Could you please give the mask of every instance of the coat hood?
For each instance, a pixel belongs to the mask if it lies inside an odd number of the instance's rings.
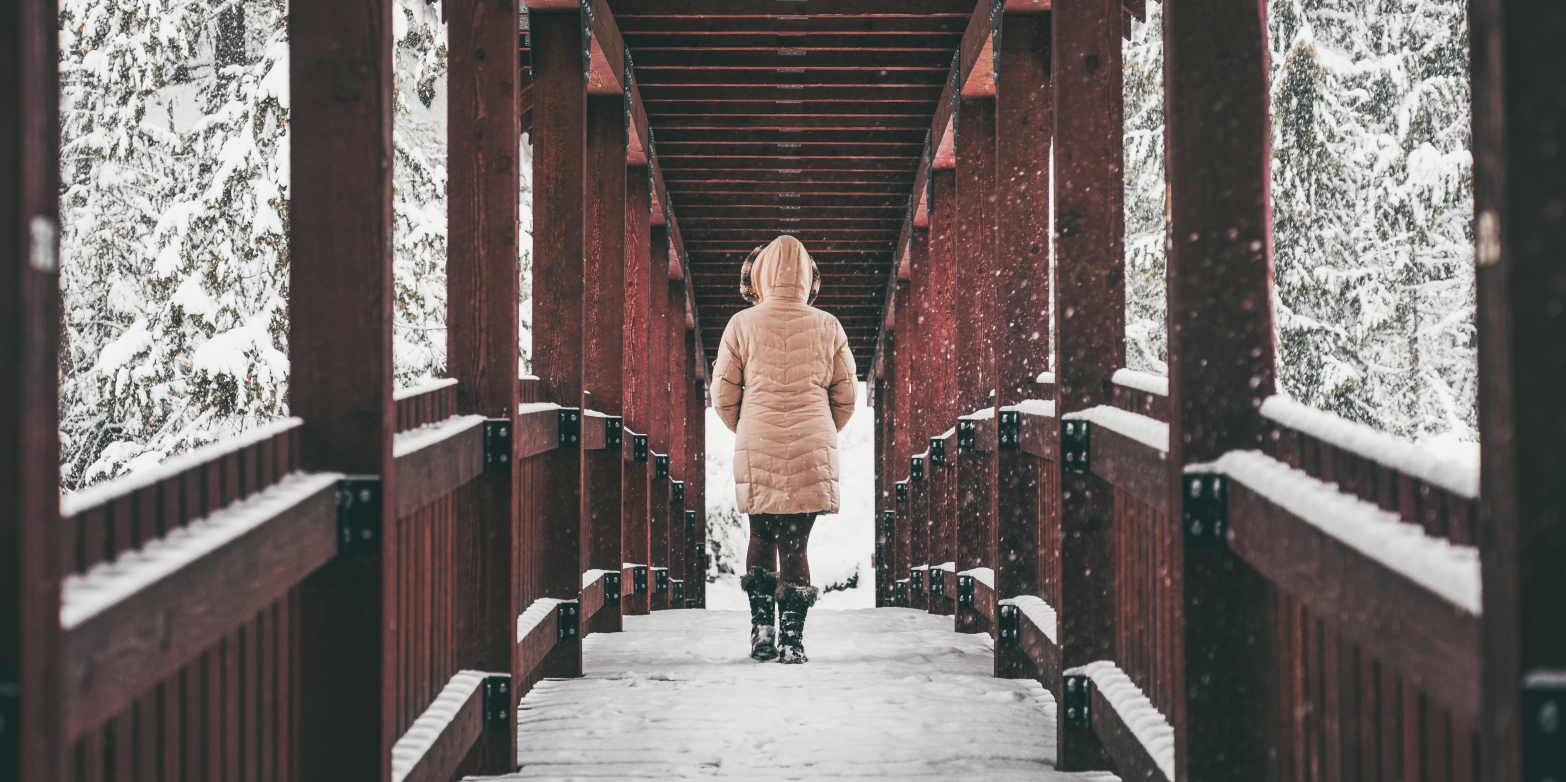
[[[753,252],[742,267],[741,294],[748,301],[755,305],[774,298],[783,301],[792,300],[808,304],[820,290],[819,272],[813,260],[803,246],[794,236],[782,235],[768,245]]]

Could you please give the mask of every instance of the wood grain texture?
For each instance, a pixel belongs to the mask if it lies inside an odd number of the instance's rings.
[[[445,727],[429,744],[424,753],[408,772],[403,782],[448,782],[462,765],[465,757],[479,739],[488,737],[483,725],[483,699],[484,687],[481,685],[475,689],[450,718]]]
[[[433,502],[449,495],[484,473],[483,456],[483,419],[474,417],[465,421],[449,436],[398,456],[393,461],[399,489],[396,499],[396,518],[405,518]]]
[[[1115,764],[1116,771],[1122,780],[1144,780],[1148,782],[1169,782],[1135,734],[1096,686],[1091,691],[1091,703],[1090,710],[1092,727]]]

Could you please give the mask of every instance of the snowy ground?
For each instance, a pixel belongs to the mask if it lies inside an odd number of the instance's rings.
[[[896,608],[812,613],[805,630],[811,662],[797,667],[748,659],[748,615],[731,611],[670,611],[625,619],[625,633],[592,635],[585,642],[585,678],[541,682],[521,703],[519,722],[519,773],[503,779],[671,779],[717,777],[753,780],[942,778],[952,780],[1114,780],[1106,774],[1068,774],[1054,771],[1054,704],[1037,682],[993,679],[990,638],[953,633],[950,618]]]

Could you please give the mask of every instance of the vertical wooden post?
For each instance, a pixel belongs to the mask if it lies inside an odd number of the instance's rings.
[[[1054,96],[1055,227],[1058,323],[1057,361],[1058,412],[1062,416],[1112,402],[1111,377],[1124,364],[1123,151],[1121,36],[1123,11],[1119,0],[1085,0],[1061,5],[1052,12],[1052,68]],[[1114,657],[1114,564],[1112,539],[1113,486],[1089,472],[1064,472],[1056,501],[1062,530],[1061,561],[1072,563],[1062,572],[1059,618],[1063,670]],[[1061,719],[1059,755],[1062,770],[1108,768],[1108,759],[1091,728],[1067,728]]]
[[[891,466],[892,421],[890,413],[895,386],[892,378],[896,336],[895,328],[889,328],[886,333],[881,355],[882,367],[880,376],[870,378],[874,384],[875,468],[875,493],[874,516],[876,553],[875,570],[876,607],[891,606],[891,585],[896,577],[891,567],[894,553],[895,507],[891,489],[892,481]],[[894,522],[890,530],[884,521],[887,511],[893,514]],[[876,368],[872,367],[869,374],[873,375]]]
[[[393,530],[396,489],[391,457],[394,433],[392,333],[393,307],[392,256],[392,4],[389,0],[354,0],[325,4],[297,3],[290,6],[292,126],[290,272],[290,408],[305,421],[301,434],[304,469],[379,477],[381,489],[380,531]],[[389,749],[395,738],[391,704],[398,662],[395,645],[397,552],[393,535],[380,535],[379,552],[341,555],[301,583],[294,613],[294,762],[299,780],[384,779],[389,773]]]
[[[911,281],[900,281],[896,285],[896,310],[902,320],[897,339],[893,343],[892,359],[889,370],[895,390],[890,399],[892,405],[892,434],[889,481],[895,515],[892,579],[894,583],[908,577],[909,568],[913,565],[911,507],[906,497],[909,456],[911,452],[911,345],[917,334],[917,315],[911,300]],[[928,252],[928,228],[914,227],[910,237],[910,268],[922,262],[921,257]],[[903,484],[905,496],[899,502],[897,492],[898,484]]]
[[[52,0],[0,0],[0,721],[0,780],[53,780],[62,778],[63,742],[59,608],[60,594],[57,364],[60,315],[58,264],[58,12]]]
[[[1566,554],[1566,412],[1561,389],[1566,386],[1566,270],[1561,261],[1566,252],[1566,163],[1561,154],[1566,115],[1560,76],[1566,66],[1566,6],[1547,0],[1475,0],[1472,6],[1476,237],[1482,455],[1480,540],[1484,602],[1482,735],[1485,779],[1502,782],[1563,776],[1561,766],[1544,764],[1546,742],[1555,741],[1557,764],[1561,737],[1544,734],[1547,703],[1559,713],[1566,704],[1561,683],[1566,672],[1566,571],[1559,566]]]
[[[1050,87],[1050,17],[1046,15],[1006,15],[998,63],[996,108],[997,202],[997,315],[995,323],[997,404],[1004,407],[1037,397],[1035,378],[1049,367],[1049,175],[1053,120],[1052,91]],[[1039,576],[1039,458],[1019,450],[998,451],[996,589],[997,598],[1042,594]],[[996,648],[996,676],[1030,676],[1032,667],[1016,645]]]
[[[652,388],[652,411],[649,464],[654,460],[653,452],[667,454],[670,431],[670,413],[667,402],[669,382],[669,329],[666,322],[671,315],[667,291],[669,262],[672,250],[669,238],[671,229],[664,214],[665,223],[662,227],[655,226],[651,253],[649,362]],[[670,480],[666,477],[653,477],[650,504],[651,514],[647,567],[666,567],[670,520],[669,505]],[[654,592],[653,578],[649,569],[648,592],[649,610],[667,608],[667,592],[661,597]]]
[[[447,374],[457,380],[459,412],[508,419],[515,410],[518,370],[518,244],[520,124],[518,105],[518,70],[513,57],[497,56],[515,46],[513,22],[520,12],[514,0],[463,0],[448,5],[448,155]],[[463,592],[477,603],[460,612],[459,642],[471,645],[460,652],[462,664],[482,671],[513,672],[514,631],[511,626],[521,609],[511,600],[515,592],[512,573],[516,459],[512,458],[513,471],[483,474],[457,492],[456,517],[479,528],[476,567],[457,573],[469,583]],[[471,773],[504,774],[515,767],[515,731],[485,731],[472,756]]]
[[[584,216],[587,145],[587,102],[582,60],[581,18],[577,11],[561,12],[530,11],[531,54],[534,83],[533,141],[534,145],[533,371],[540,379],[544,400],[566,407],[580,407],[583,398],[584,248]],[[545,598],[574,599],[579,595],[582,542],[581,493],[581,455],[572,449],[558,449],[539,456],[534,484],[541,489],[533,494],[535,516],[540,522],[539,584]],[[554,678],[581,675],[580,641],[558,644],[544,664],[544,675]]]
[[[669,329],[669,364],[668,368],[669,388],[667,399],[670,420],[669,439],[669,468],[671,483],[671,495],[666,509],[669,515],[667,561],[670,579],[682,578],[685,560],[685,505],[683,501],[676,503],[672,495],[672,481],[686,479],[686,448],[688,432],[686,395],[690,388],[690,361],[687,341],[685,284],[683,279],[671,279],[667,287],[669,298],[667,325]],[[683,603],[674,603],[672,589],[668,594],[670,608],[683,608]],[[673,265],[669,275],[673,277]]]
[[[955,291],[962,291],[962,302],[953,301],[956,330],[955,371],[955,403],[958,416],[996,408],[995,340],[996,282],[996,100],[992,97],[962,98],[958,114],[956,148],[956,242]],[[957,455],[955,560],[957,571],[994,566],[996,543],[995,519],[997,456],[994,443],[980,443],[978,450]],[[994,616],[985,615],[976,601],[974,606],[957,612],[956,627],[959,632],[993,632]]]
[[[1249,0],[1194,0],[1168,4],[1165,11],[1166,140],[1171,212],[1168,288],[1170,399],[1168,505],[1172,519],[1182,519],[1185,466],[1213,460],[1229,450],[1261,447],[1265,428],[1257,408],[1274,390],[1274,352],[1271,294],[1271,207],[1269,195],[1269,100],[1265,5]],[[1175,699],[1176,775],[1179,780],[1263,780],[1275,777],[1277,742],[1276,598],[1268,582],[1226,549],[1190,535],[1182,521],[1183,651],[1173,660],[1182,698]]]
[[[959,412],[956,387],[956,266],[958,213],[955,169],[935,168],[929,174],[934,180],[934,200],[929,217],[929,239],[922,305],[917,304],[922,321],[921,333],[924,345],[918,358],[927,374],[925,415],[917,419],[923,430],[921,437],[935,436],[954,426]],[[929,529],[932,541],[929,562],[934,565],[957,561],[958,465],[959,453],[946,453],[947,465],[933,469],[926,465],[927,476],[933,474]],[[942,613],[947,613],[955,605],[954,592],[938,603]],[[914,444],[922,449],[927,441]]]
[[[950,186],[951,174],[945,171],[929,174],[937,177],[937,194],[929,221],[928,240],[911,252],[909,299],[913,315],[907,328],[900,358],[907,369],[910,383],[908,427],[910,455],[927,452],[929,436],[941,410],[938,393],[938,354],[933,269],[949,262],[951,247],[951,212],[948,197],[945,211],[941,212],[941,176]],[[910,459],[903,459],[903,468],[908,470],[908,503],[911,539],[910,568],[940,563],[942,527],[939,523],[939,494],[933,491],[932,480],[935,470],[926,460],[921,460],[922,477],[916,477]],[[930,599],[928,572],[925,572],[919,593],[910,585],[910,608],[929,609],[938,602]]]
[[[685,508],[687,513],[694,512],[694,524],[688,529],[682,550],[685,558],[681,571],[681,578],[685,580],[685,596],[692,606],[701,606],[699,586],[705,579],[705,572],[698,552],[705,541],[705,529],[703,520],[705,463],[705,418],[704,387],[693,362],[686,371],[684,399],[686,428],[684,479],[685,483]],[[696,329],[688,329],[686,333],[686,354],[692,361],[699,360]]]
[[[627,170],[625,326],[625,345],[623,359],[625,380],[624,427],[643,437],[649,433],[651,410],[654,405],[649,351],[652,280],[655,272],[661,277],[663,270],[654,268],[651,262],[651,191],[650,166],[635,166]],[[647,565],[652,471],[651,461],[625,461],[623,469],[622,499],[623,505],[622,554],[624,562]],[[622,579],[621,614],[640,615],[648,613],[647,594],[636,594],[629,579]],[[625,453],[631,453],[632,443],[627,435]]]
[[[586,237],[584,304],[585,328],[582,367],[584,390],[591,392],[592,408],[611,417],[624,414],[624,370],[626,259],[627,147],[626,100],[624,94],[593,95],[587,98]],[[581,569],[619,570],[621,566],[622,449],[583,450],[582,455],[584,537]],[[584,628],[585,632],[618,632],[622,625],[619,611],[603,610]]]

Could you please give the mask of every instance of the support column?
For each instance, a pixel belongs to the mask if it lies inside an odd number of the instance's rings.
[[[462,0],[448,5],[448,143],[447,375],[458,380],[458,412],[496,418],[512,418],[517,397],[518,358],[518,246],[520,125],[518,107],[518,69],[510,57],[485,57],[485,51],[505,51],[516,43],[510,24],[519,12],[512,0]],[[523,607],[515,605],[514,544],[516,470],[520,469],[513,455],[510,472],[484,472],[457,492],[454,498],[456,517],[476,526],[482,555],[478,568],[457,575],[469,583],[462,593],[477,601],[474,610],[457,614],[475,621],[475,627],[460,629],[456,636],[473,645],[460,653],[464,665],[483,671],[510,672],[520,680],[512,659],[515,643],[513,623]],[[504,774],[515,767],[515,731],[484,731],[464,768],[474,774]]]
[[[60,599],[57,344],[60,335],[58,173],[58,20],[56,3],[43,0],[0,0],[0,721],[0,779],[49,780],[63,778],[63,700],[60,665]]]
[[[1084,0],[1059,6],[1052,12],[1055,163],[1055,238],[1058,321],[1057,410],[1063,417],[1099,405],[1111,405],[1112,372],[1124,365],[1123,150],[1121,33],[1124,13],[1120,0]],[[1056,498],[1062,533],[1060,561],[1072,563],[1062,572],[1059,633],[1063,670],[1114,657],[1114,561],[1112,540],[1113,486],[1090,472],[1064,472]],[[1061,770],[1109,769],[1109,760],[1091,728],[1069,728],[1060,720],[1059,756]]]
[[[967,415],[987,409],[992,417],[996,406],[995,337],[996,281],[996,100],[992,97],[962,99],[958,115],[956,147],[957,219],[955,263],[956,285],[964,300],[952,303],[956,326],[955,397],[957,415]],[[954,562],[958,571],[994,566],[996,542],[996,444],[981,441],[977,449],[957,456],[956,483],[957,508]],[[994,604],[987,609],[975,602],[975,606],[958,611],[955,628],[960,632],[994,632]]]
[[[649,570],[647,592],[650,610],[667,609],[667,592],[660,595],[655,592],[651,567],[667,567],[670,515],[669,509],[670,482],[666,473],[661,477],[657,476],[656,453],[667,456],[670,433],[670,413],[667,402],[669,390],[669,331],[667,320],[671,316],[667,292],[669,261],[672,251],[668,237],[668,226],[655,227],[651,255],[649,363],[652,388],[652,413],[649,457],[654,473],[650,503],[649,553],[647,563]]]
[[[694,362],[701,359],[697,346],[697,331],[688,328],[685,333],[687,364],[684,399],[686,426],[684,474],[686,534],[683,549],[685,560],[682,564],[681,577],[685,582],[685,597],[691,607],[701,606],[700,585],[705,581],[705,570],[701,556],[705,541],[705,528],[703,523],[705,462],[705,389]]]
[[[534,106],[532,132],[534,154],[533,371],[539,378],[544,400],[566,407],[580,407],[583,396],[584,253],[585,249],[584,213],[587,148],[587,99],[582,67],[582,39],[579,12],[547,12],[530,10]],[[574,599],[579,595],[582,548],[581,454],[571,449],[557,449],[539,456],[534,485],[548,489],[533,493],[534,513],[539,522],[539,584],[545,598]],[[550,677],[581,676],[581,641],[558,644],[545,662],[543,675]]]
[[[1479,416],[1482,442],[1480,533],[1485,629],[1481,644],[1483,679],[1480,731],[1484,739],[1483,779],[1501,782],[1566,776],[1561,764],[1559,727],[1553,735],[1544,733],[1548,703],[1558,715],[1566,702],[1566,582],[1566,460],[1566,407],[1560,399],[1566,376],[1566,222],[1560,215],[1566,200],[1566,160],[1560,155],[1566,118],[1560,75],[1566,67],[1566,7],[1549,0],[1475,0],[1471,10],[1480,388]],[[1544,762],[1550,745],[1555,747],[1555,765]]]
[[[292,126],[289,336],[291,412],[302,419],[301,452],[304,469],[379,478],[381,531],[394,529],[396,508],[392,447],[394,432],[392,330],[394,298],[392,264],[392,5],[391,0],[352,0],[336,3],[296,3],[290,6]],[[399,662],[393,637],[397,564],[396,537],[382,534],[378,551],[342,554],[300,583],[293,615],[295,719],[292,747],[299,780],[384,779],[388,776],[394,725],[390,699]]]
[[[874,508],[875,542],[875,585],[876,607],[892,606],[891,589],[895,576],[891,566],[895,545],[895,510],[891,487],[892,481],[890,453],[892,440],[890,408],[894,385],[892,376],[896,337],[895,329],[888,329],[882,347],[882,376],[871,378],[874,384],[875,468],[875,488],[876,496]],[[890,525],[886,522],[888,512],[894,519]]]
[[[584,316],[583,384],[594,410],[609,416],[623,416],[625,392],[624,370],[627,200],[626,164],[626,97],[620,94],[587,97],[587,130]],[[584,535],[580,570],[599,569],[616,572],[621,568],[622,449],[582,450],[582,515]],[[619,611],[603,610],[583,628],[584,633],[620,631],[621,618]]]
[[[893,492],[892,505],[895,513],[892,582],[908,578],[909,568],[913,565],[911,505],[908,501],[908,467],[911,450],[911,346],[917,337],[917,316],[911,301],[911,281],[899,281],[896,286],[896,310],[902,322],[897,339],[893,343],[893,352],[889,370],[895,390],[890,399],[892,410],[889,490]],[[911,230],[910,247],[910,266],[921,262],[920,258],[928,251],[928,228],[916,227]]]
[[[960,412],[957,397],[956,355],[957,345],[956,305],[957,209],[956,172],[952,169],[933,169],[930,175],[934,178],[934,201],[931,205],[929,249],[921,315],[923,319],[924,355],[920,357],[928,374],[926,416],[922,418],[926,437],[939,435],[953,427]],[[950,443],[945,465],[926,470],[935,476],[930,506],[932,543],[929,561],[933,565],[957,561],[958,487],[956,443]],[[955,592],[949,590],[944,599],[937,602],[941,614],[952,614],[955,603]]]
[[[1171,215],[1168,284],[1170,424],[1167,493],[1171,518],[1182,519],[1186,466],[1211,461],[1230,450],[1261,448],[1266,427],[1257,408],[1275,389],[1271,278],[1271,208],[1269,192],[1269,100],[1265,5],[1249,0],[1193,0],[1165,6],[1166,139]],[[1276,596],[1271,584],[1218,542],[1185,532],[1181,546],[1182,649],[1173,662],[1179,693],[1172,721],[1176,732],[1176,776],[1178,780],[1259,780],[1275,773],[1278,739],[1277,706]]]
[[[670,416],[669,467],[671,482],[671,494],[668,507],[669,519],[669,540],[667,563],[670,580],[683,578],[686,556],[685,501],[683,497],[675,498],[672,489],[672,481],[682,481],[682,488],[687,475],[686,449],[688,430],[686,397],[691,387],[691,377],[685,313],[686,305],[684,279],[669,281],[669,316],[666,321],[669,327],[669,391],[667,402]],[[673,600],[672,584],[668,595],[670,608],[684,608],[683,601]]]
[[[946,262],[950,255],[951,227],[949,197],[942,212],[942,180],[950,187],[951,171],[932,171],[929,176],[936,177],[936,197],[932,200],[926,241],[913,246],[910,258],[910,280],[909,299],[913,316],[906,332],[907,341],[902,344],[901,362],[907,367],[910,384],[908,426],[910,458],[903,461],[908,477],[908,504],[911,541],[910,568],[940,564],[943,527],[939,524],[938,495],[932,489],[932,466],[921,456],[918,473],[914,470],[912,454],[926,454],[933,425],[942,409],[938,401],[936,368],[939,354],[932,288],[932,268]],[[910,580],[909,607],[928,610],[937,602],[930,598],[928,572],[921,574],[919,588]]]
[[[634,166],[627,170],[626,240],[625,339],[623,358],[625,381],[624,427],[637,435],[647,436],[650,430],[653,403],[649,345],[652,328],[650,298],[652,289],[651,243],[654,230],[662,242],[663,229],[650,227],[651,193],[650,167]],[[627,435],[624,444],[622,495],[623,510],[622,549],[623,562],[646,565],[648,558],[652,464],[650,460],[634,461],[632,436]],[[623,615],[641,615],[649,612],[647,593],[637,594],[630,579],[622,578],[621,610]]]
[[[996,111],[997,199],[997,316],[994,324],[997,401],[1001,408],[1038,397],[1036,377],[1049,368],[1049,195],[1050,148],[1054,121],[1050,72],[1050,18],[1048,14],[1024,15],[1006,14],[998,61]],[[1040,515],[1039,458],[1019,449],[1000,449],[997,460],[997,508],[996,597],[1002,599],[1023,595],[1043,596],[1039,575]],[[1034,668],[1019,645],[997,646],[996,676],[1030,678]]]

